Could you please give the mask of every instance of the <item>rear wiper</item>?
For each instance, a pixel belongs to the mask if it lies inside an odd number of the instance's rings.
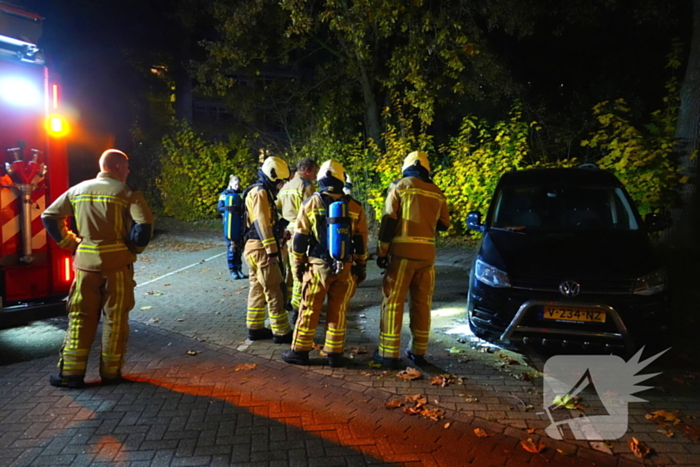
[[[489,230],[495,230],[504,231],[522,234],[525,234],[526,226],[508,226],[504,227],[489,227]]]

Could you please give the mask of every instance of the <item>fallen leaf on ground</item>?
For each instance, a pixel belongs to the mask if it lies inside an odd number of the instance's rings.
[[[249,287],[247,286],[243,286],[239,287],[239,289],[246,289]]]
[[[205,273],[210,271],[209,269],[205,269],[200,271],[201,273]]]
[[[154,318],[156,317],[149,319],[148,323],[150,324],[159,322],[160,320],[160,318]]]
[[[531,428],[526,430],[527,433],[531,434],[535,433],[536,429],[535,428]]]
[[[152,306],[144,306],[139,309],[143,311],[147,310],[152,309]]]
[[[371,367],[374,368],[380,368],[383,366],[381,365],[383,364],[379,363],[372,361],[371,361],[367,364]]]
[[[431,377],[430,385],[437,385],[443,387],[445,387],[455,382],[455,376],[447,374],[442,375],[436,375]]]
[[[368,351],[360,347],[357,348],[353,348],[351,351],[351,354],[356,355],[362,354],[366,354],[367,352]]]
[[[197,355],[199,352],[200,351],[192,350],[187,350],[186,354],[193,356]]]
[[[643,459],[650,455],[651,449],[642,442],[633,436],[632,439],[627,442],[632,452],[638,457]]]
[[[415,403],[415,407],[420,407],[426,404],[428,399],[420,394],[415,394],[417,395],[409,396],[405,396],[405,401]]]
[[[475,428],[473,431],[477,437],[482,438],[489,437],[490,435],[480,428]]]
[[[665,435],[670,438],[671,436],[672,438],[675,434],[674,432],[668,429],[660,429],[656,431]]]
[[[448,350],[450,354],[459,354],[463,353],[463,349],[457,348],[458,347],[453,347]]]
[[[385,403],[385,409],[390,410],[403,406],[403,404],[400,400],[396,399],[393,399]]]
[[[146,295],[157,296],[164,295],[164,293],[159,291],[149,291],[144,294]]]
[[[473,403],[478,402],[479,399],[477,397],[471,396],[467,396],[465,399],[465,401],[469,403]]]
[[[259,365],[255,363],[247,363],[245,364],[241,364],[234,367],[234,371],[246,370],[250,370],[255,368]]]
[[[540,453],[544,450],[546,446],[544,444],[540,443],[535,444],[531,437],[526,440],[521,440],[520,444],[521,444],[522,448],[527,451],[533,453]]]
[[[557,449],[557,452],[565,456],[572,456],[572,453],[570,452],[564,451],[560,449]]]
[[[516,376],[516,379],[527,382],[531,382],[533,381],[533,377],[528,373],[526,372],[522,372],[521,374]]]
[[[418,410],[423,417],[428,418],[434,421],[438,421],[444,417],[444,411],[436,408],[420,407]]]
[[[322,350],[324,346],[320,344],[313,343],[312,345],[312,349],[319,351],[321,351]]]
[[[412,415],[420,413],[414,408],[406,406],[403,407],[403,412],[409,415]]]
[[[410,380],[415,380],[423,378],[423,374],[419,371],[411,367],[407,367],[406,369],[396,374],[396,376],[401,379]]]
[[[175,321],[180,322],[182,322],[186,320],[185,318],[176,318]]]
[[[451,425],[450,421],[449,423],[448,421],[446,424],[445,422],[444,428],[446,429],[450,427]]]
[[[658,417],[663,418],[665,422],[668,422],[676,425],[681,422],[677,415],[677,414],[662,410],[652,412],[645,417],[648,419],[653,419],[654,417]]]
[[[171,286],[171,284],[170,283],[166,283],[166,284],[163,285],[165,286]]]

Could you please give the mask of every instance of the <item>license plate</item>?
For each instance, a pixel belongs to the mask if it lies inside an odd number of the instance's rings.
[[[606,313],[602,311],[587,309],[552,306],[545,306],[543,311],[541,317],[545,319],[584,322],[593,322],[604,323],[606,320]]]

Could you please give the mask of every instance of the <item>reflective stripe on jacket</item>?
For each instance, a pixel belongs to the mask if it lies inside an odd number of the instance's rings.
[[[121,268],[134,262],[138,253],[142,252],[145,247],[139,247],[128,241],[132,223],[153,225],[153,216],[141,193],[132,190],[111,173],[100,172],[95,179],[85,181],[71,188],[54,201],[42,214],[42,218],[56,221],[61,237],[59,246],[76,251],[74,264],[77,269],[89,271],[109,271]],[[75,216],[77,234],[68,230],[65,220],[69,216]]]
[[[423,260],[435,258],[435,240],[438,221],[446,228],[450,225],[449,215],[445,196],[435,184],[426,182],[416,177],[404,177],[390,185],[380,228],[380,235],[377,255],[384,256],[388,253],[410,259]]]
[[[327,209],[321,196],[311,196],[303,202],[296,220],[293,245],[295,262],[302,263],[307,261],[308,247],[310,243],[321,243],[319,236],[319,230],[325,232],[325,229],[319,229],[319,222],[326,222],[327,216]],[[350,238],[353,253],[352,257],[354,262],[360,264],[365,264],[368,257],[367,243],[368,239],[368,229],[366,217],[362,205],[351,197],[348,202],[348,215],[351,219],[351,233]],[[340,194],[323,193],[334,201],[346,195]],[[319,264],[325,261],[320,258],[312,258],[310,262]]]
[[[291,228],[293,228],[300,208],[303,201],[312,195],[316,191],[314,185],[303,177],[298,171],[293,178],[282,187],[277,197],[277,207],[280,211],[284,219],[288,221]]]
[[[277,217],[274,211],[275,207],[270,201],[271,197],[263,187],[258,185],[249,190],[245,197],[246,211],[246,226],[255,229],[258,238],[249,238],[246,243],[246,249],[250,250],[265,249],[268,256],[279,256],[277,241],[274,232],[274,227]]]

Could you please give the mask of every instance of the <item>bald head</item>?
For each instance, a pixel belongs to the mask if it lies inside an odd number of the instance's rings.
[[[114,149],[110,149],[103,152],[99,159],[100,171],[111,173],[119,177],[122,182],[126,182],[126,179],[129,173],[129,158],[124,152]]]

